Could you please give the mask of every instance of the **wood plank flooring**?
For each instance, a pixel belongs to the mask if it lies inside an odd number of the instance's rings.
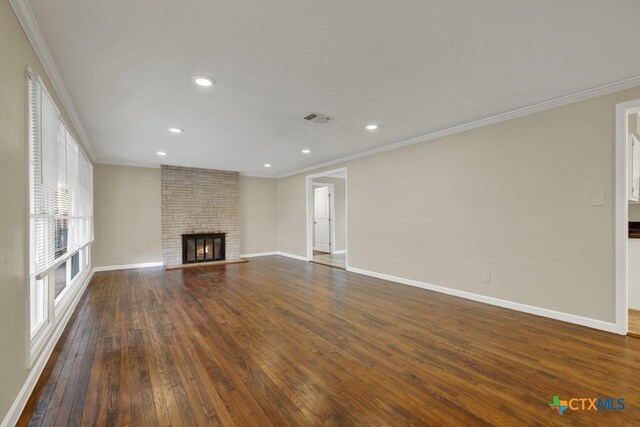
[[[313,262],[315,263],[333,267],[345,269],[346,267],[346,254],[341,254],[321,253],[315,253],[318,251],[314,251]]]
[[[231,425],[267,426],[285,425],[640,425],[640,339],[610,334],[346,272],[342,270],[280,257],[263,257],[244,264],[170,271],[159,268],[97,273],[92,280],[21,416],[18,425],[200,426]],[[548,406],[556,394],[561,398],[606,396],[625,399],[625,411],[567,411],[561,416]]]
[[[640,338],[640,310],[628,309],[628,335],[636,338]]]

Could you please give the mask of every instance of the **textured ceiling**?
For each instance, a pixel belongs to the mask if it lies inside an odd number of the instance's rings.
[[[99,162],[148,165],[169,164],[231,170],[262,175],[277,175],[590,88],[640,75],[638,3],[630,0],[611,2],[578,0],[528,1],[498,0],[473,1],[361,0],[312,2],[296,0],[250,1],[155,1],[149,0],[88,2],[84,0],[30,0],[30,4],[89,137]],[[317,126],[299,119],[306,112],[320,112],[336,118],[331,123]],[[215,77],[217,85],[208,91],[195,87],[190,78],[199,72]],[[166,130],[170,125],[184,128],[184,134],[174,136]],[[370,121],[381,124],[375,133],[363,129]],[[301,155],[302,148],[311,148],[312,154]],[[159,150],[169,153],[162,159],[155,154]]]

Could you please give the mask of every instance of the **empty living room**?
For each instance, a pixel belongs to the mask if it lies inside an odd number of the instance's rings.
[[[163,1],[0,0],[0,344],[0,426],[477,426],[640,425],[640,195],[640,10],[636,1],[552,0],[529,1],[495,0]]]

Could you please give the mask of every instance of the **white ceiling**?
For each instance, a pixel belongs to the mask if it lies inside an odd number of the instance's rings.
[[[92,145],[98,162],[148,165],[169,164],[220,169],[275,176],[500,113],[639,75],[640,10],[636,1],[558,0],[438,0],[328,0],[315,2],[296,0],[248,1],[67,0],[30,0],[31,6]],[[197,73],[211,74],[219,83],[210,91],[195,87],[190,78]],[[334,121],[321,126],[300,120],[306,112],[319,112],[335,117]],[[370,133],[363,128],[370,122],[380,122],[379,130]],[[182,135],[173,135],[166,130],[172,125],[186,129]],[[311,148],[312,154],[302,155],[301,148]],[[169,153],[164,159],[155,154],[160,150]],[[270,170],[262,167],[266,161],[274,165]]]

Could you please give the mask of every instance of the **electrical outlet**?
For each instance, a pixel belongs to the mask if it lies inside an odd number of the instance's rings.
[[[113,252],[112,254],[112,258],[115,259],[119,258],[118,257],[118,253],[117,252]]]
[[[482,283],[486,284],[490,284],[491,282],[491,274],[488,272],[484,272],[482,276]]]

